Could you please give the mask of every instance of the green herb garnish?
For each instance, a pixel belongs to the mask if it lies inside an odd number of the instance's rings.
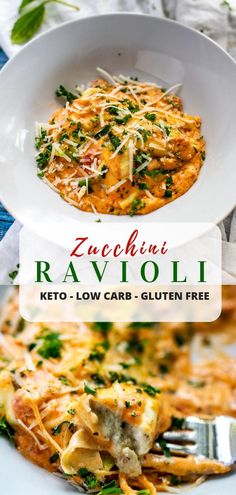
[[[92,330],[101,332],[102,333],[105,335],[107,335],[107,334],[112,327],[112,323],[110,322],[95,322],[92,326]]]
[[[105,385],[105,380],[99,373],[95,373],[91,375],[92,380],[98,385]]]
[[[167,198],[171,198],[172,196],[172,191],[170,189],[166,189],[165,192],[164,196]]]
[[[50,463],[52,463],[52,464],[56,462],[59,458],[59,454],[57,452],[53,454],[49,459]]]
[[[152,113],[146,113],[145,116],[146,119],[152,122],[154,122],[156,119],[156,114]]]
[[[141,190],[148,190],[149,188],[148,184],[144,182],[140,182],[139,184],[138,182],[138,188]]]
[[[58,377],[60,378],[59,379],[61,383],[67,386],[71,386],[71,384],[67,377],[63,375],[62,375]]]
[[[131,204],[131,206],[129,214],[131,216],[133,216],[137,214],[138,210],[143,209],[141,208],[145,207],[145,202],[143,202],[140,198],[135,198]]]
[[[83,479],[88,488],[91,489],[95,488],[97,485],[97,480],[95,475],[90,471],[86,468],[80,468],[78,472],[79,476]]]
[[[163,453],[166,457],[171,457],[170,449],[167,447],[167,443],[163,438],[159,438],[158,441],[160,446]]]
[[[119,486],[117,484],[115,480],[110,481],[110,482],[103,485],[98,495],[119,495],[123,494],[123,492]]]
[[[180,347],[184,345],[185,343],[185,339],[182,334],[178,333],[175,333],[174,335],[174,339],[177,346]]]
[[[129,112],[135,113],[139,111],[139,107],[138,105],[133,103],[131,100],[127,100],[126,102],[129,110],[131,111]]]
[[[177,475],[172,475],[170,479],[171,486],[172,485],[176,486],[179,485],[181,483],[181,479],[176,476]]]
[[[130,115],[128,114],[126,115],[122,118],[117,118],[116,117],[115,122],[120,125],[125,125],[132,116],[130,113]]]
[[[38,154],[36,158],[36,162],[39,169],[40,170],[44,169],[47,166],[51,156],[52,146],[53,145],[48,145],[46,149]]]
[[[60,339],[60,334],[57,332],[48,332],[38,338],[42,340],[42,344],[37,351],[39,355],[46,359],[53,358],[60,358],[61,356],[61,351],[63,344],[61,340]]]
[[[117,106],[113,106],[108,108],[107,107],[107,112],[111,115],[119,115],[119,108]]]
[[[144,383],[140,384],[143,386],[143,390],[149,395],[153,397],[157,396],[156,395],[156,394],[160,394],[160,389],[154,386]]]
[[[5,417],[4,417],[0,419],[0,435],[6,436],[7,437],[11,439],[13,438],[14,434],[14,430],[11,426],[7,421]]]
[[[185,419],[184,418],[172,417],[172,423],[171,427],[177,429],[182,429],[184,425],[185,421]]]
[[[99,139],[107,134],[108,134],[109,130],[110,130],[111,126],[112,125],[109,124],[105,125],[105,126],[101,128],[101,130],[94,135],[94,138],[98,140]]]
[[[38,5],[33,7],[29,10],[25,12],[26,7],[28,7],[34,0],[22,0],[19,7],[18,11],[20,16],[17,20],[13,26],[11,33],[11,39],[12,43],[20,45],[25,43],[28,41],[38,32],[44,21],[46,12],[46,5],[50,3],[56,3],[61,4],[79,11],[79,7],[68,2],[64,0],[44,0]]]
[[[65,98],[69,103],[71,103],[76,99],[79,97],[69,91],[62,85],[60,85],[56,91],[56,93],[55,91],[56,96]]]
[[[73,427],[73,423],[71,423],[68,421],[63,421],[63,422],[56,426],[52,428],[52,435],[55,436],[56,436],[61,433],[62,428],[64,425],[68,425],[68,429],[71,429]]]
[[[121,143],[121,141],[119,137],[115,135],[111,132],[109,132],[109,138],[111,142],[112,146],[112,149],[115,150],[116,150]]]
[[[87,382],[84,382],[84,392],[88,394],[95,395],[96,395],[96,390],[90,386]]]
[[[137,380],[132,377],[128,375],[122,374],[119,373],[114,371],[110,371],[109,374],[109,378],[112,383],[116,382],[121,383],[127,383],[129,382],[134,384],[138,383],[135,381]]]

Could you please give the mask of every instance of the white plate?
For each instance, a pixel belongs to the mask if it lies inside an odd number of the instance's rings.
[[[96,66],[102,66],[112,73],[121,73],[138,76],[142,80],[156,81],[167,87],[182,81],[183,87],[180,93],[187,112],[200,115],[203,120],[203,133],[207,142],[207,158],[196,184],[182,197],[155,212],[139,217],[139,221],[209,222],[218,223],[235,206],[236,160],[236,121],[235,117],[236,99],[236,64],[221,48],[202,34],[171,21],[138,14],[111,14],[81,19],[61,26],[42,35],[29,44],[7,64],[0,74],[0,133],[1,137],[0,158],[0,196],[7,209],[28,228],[49,240],[59,242],[58,233],[61,229],[76,227],[82,222],[95,220],[94,214],[82,212],[63,201],[58,195],[37,178],[34,156],[34,122],[47,120],[58,104],[54,96],[55,88],[61,83],[72,88],[79,82],[86,82],[96,77]],[[118,217],[110,215],[99,215],[103,221],[136,222],[137,217]]]
[[[79,491],[70,486],[67,482],[56,477],[39,467],[34,465],[18,453],[14,447],[6,440],[0,437],[0,452],[1,460],[0,465],[1,487],[1,493],[4,495],[74,495]],[[186,494],[193,495],[235,495],[236,473],[232,473],[227,475],[215,477],[207,481],[198,487],[186,492]],[[185,494],[184,489],[180,495]]]
[[[33,464],[18,453],[13,445],[6,439],[0,437],[0,474],[1,486],[0,493],[6,495],[72,495],[79,492],[72,487],[65,481],[60,479],[43,469]],[[189,495],[235,495],[236,475],[235,471],[223,476],[215,476],[210,478],[200,486],[189,491]],[[8,286],[0,286],[0,312],[2,305],[11,292]],[[227,352],[236,358],[236,344],[224,348]],[[198,345],[194,345],[192,358],[196,364],[199,356],[198,349]],[[181,495],[184,495],[184,490]]]

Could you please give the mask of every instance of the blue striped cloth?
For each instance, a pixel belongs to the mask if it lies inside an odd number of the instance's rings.
[[[14,220],[14,219],[6,210],[0,202],[0,240],[2,239],[6,232],[12,224]],[[8,59],[4,52],[3,52],[0,47],[0,69],[1,69]]]

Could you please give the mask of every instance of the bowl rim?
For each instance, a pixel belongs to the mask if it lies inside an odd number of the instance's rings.
[[[130,18],[142,18],[153,22],[160,23],[175,27],[196,37],[204,39],[206,43],[215,47],[216,51],[220,53],[227,58],[230,63],[236,68],[236,60],[221,46],[215,41],[210,38],[205,34],[193,28],[171,19],[144,13],[132,12],[111,12],[113,13],[96,14],[70,20],[53,27],[38,35],[27,43],[16,53],[9,59],[0,72],[0,87],[1,85],[1,78],[4,77],[4,74],[18,59],[31,50],[32,46],[40,44],[42,38],[54,36],[52,35],[58,31],[66,29],[70,26],[82,23],[88,23],[97,19],[106,20]],[[12,217],[21,223],[21,219],[17,216],[17,211],[8,206],[0,186],[0,200]],[[30,226],[26,223],[22,225],[41,237],[51,241],[46,233],[41,228],[39,234],[37,224],[30,222]],[[217,225],[232,212],[236,204],[234,205],[227,208],[227,212],[222,213],[219,217],[211,220],[212,224]],[[172,222],[171,218],[165,221],[167,224]],[[188,220],[180,220],[181,223],[188,223]],[[194,223],[204,223],[193,220]],[[201,235],[208,229],[202,230]],[[145,221],[148,221],[147,215],[146,217]],[[155,221],[150,218],[150,222]],[[116,220],[118,225],[120,222]]]
[[[8,66],[12,64],[18,57],[20,57],[22,52],[28,50],[34,44],[38,43],[43,38],[57,31],[62,29],[67,26],[83,22],[87,22],[91,20],[95,20],[99,18],[104,18],[135,17],[149,19],[154,21],[161,22],[171,25],[177,26],[184,31],[190,32],[196,36],[205,39],[209,43],[213,45],[220,51],[229,59],[236,65],[236,60],[219,44],[214,40],[208,36],[204,33],[173,19],[153,15],[134,11],[135,12],[115,12],[100,14],[94,14],[86,16],[72,20],[66,21],[56,26],[54,26],[39,34],[25,44],[21,46],[20,50],[11,57],[8,60],[4,65],[0,71],[0,81],[1,79],[1,74],[7,70]]]

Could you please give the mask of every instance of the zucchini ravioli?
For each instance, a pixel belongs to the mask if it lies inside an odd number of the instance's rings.
[[[104,214],[127,215],[146,214],[161,207],[185,193],[196,181],[205,156],[205,143],[201,131],[201,120],[199,116],[192,116],[184,113],[181,99],[172,92],[178,85],[167,90],[151,83],[141,82],[120,76],[108,76],[109,82],[104,79],[94,81],[88,89],[81,90],[79,96],[69,92],[61,85],[57,91],[57,95],[65,97],[67,101],[65,107],[58,109],[51,117],[48,124],[36,123],[36,139],[38,175],[65,200],[84,211]]]
[[[223,474],[231,468],[213,460],[188,456],[182,457],[170,454],[162,433],[170,428],[181,429],[185,417],[191,415],[210,418],[221,414],[235,416],[236,359],[224,354],[219,340],[220,336],[228,343],[236,339],[236,292],[232,286],[223,302],[223,313],[219,320],[210,324],[168,324],[138,323],[118,325],[114,323],[74,324],[65,323],[59,324],[27,323],[19,317],[17,296],[12,297],[4,311],[0,336],[0,432],[12,437],[19,451],[32,461],[52,472],[59,473],[76,486],[104,495],[115,494],[137,495],[141,489],[143,495],[155,495],[156,491],[176,491],[176,486],[186,482],[197,484],[211,474]],[[192,364],[190,360],[191,341],[195,335],[209,351],[214,333],[218,337],[219,355]],[[155,439],[160,443],[157,449]]]

